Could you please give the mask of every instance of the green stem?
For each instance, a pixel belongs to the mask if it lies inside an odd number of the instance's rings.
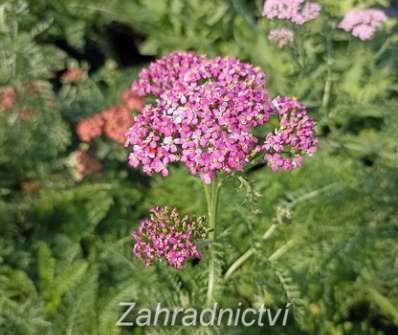
[[[227,271],[224,276],[225,281],[229,280],[233,273],[245,262],[255,253],[256,249],[257,248],[251,247],[231,265]],[[295,245],[296,241],[292,239],[287,242],[282,246],[275,251],[268,259],[269,262],[274,262],[280,258]],[[274,225],[269,228],[273,228],[272,232],[270,232],[269,236],[271,235],[273,231],[276,227],[276,225]],[[270,231],[269,229],[267,232]]]
[[[387,49],[388,50],[392,41],[392,37],[388,37],[374,57],[376,63],[384,53]]]
[[[294,246],[295,246],[296,242],[294,239],[291,239],[275,251],[268,259],[269,262],[274,262],[284,255]]]
[[[332,85],[332,72],[333,58],[332,60],[333,54],[333,46],[332,35],[335,27],[331,27],[331,28],[327,35],[326,45],[327,53],[327,75],[325,84],[323,97],[322,102],[322,108],[327,115],[328,115],[328,110],[331,93]]]
[[[221,183],[216,179],[209,185],[204,185],[206,197],[208,213],[209,227],[209,275],[208,280],[207,301],[206,299],[208,307],[212,304],[214,297],[214,290],[216,278],[215,259],[215,251],[214,244],[216,237],[216,226],[217,212],[219,196],[219,191],[221,187]]]
[[[379,308],[382,314],[386,315],[388,317],[392,320],[394,324],[398,326],[398,311],[397,307],[393,305],[391,301],[390,301],[384,296],[376,290],[372,288],[369,288],[368,291],[369,298],[371,302],[375,303]]]
[[[229,267],[224,276],[224,280],[228,280],[235,271],[252,256],[255,252],[256,248],[255,247],[251,247],[243,254]],[[261,239],[263,241],[267,240],[273,233],[277,227],[277,224],[272,224],[264,234]]]

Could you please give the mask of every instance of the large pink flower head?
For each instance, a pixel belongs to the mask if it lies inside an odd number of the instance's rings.
[[[281,19],[288,20],[298,25],[302,25],[309,21],[316,19],[320,15],[321,7],[318,3],[305,0],[266,0],[264,4],[263,15],[270,19]]]
[[[268,161],[273,171],[281,169],[288,171],[301,166],[305,154],[312,155],[317,151],[318,146],[318,142],[315,136],[315,122],[307,113],[305,106],[300,103],[295,99],[286,97],[277,97],[272,102],[275,112],[280,119],[280,127],[273,133],[268,134],[264,144],[260,150],[266,153],[265,160]]]
[[[354,37],[357,37],[363,41],[370,40],[383,23],[385,23],[388,19],[386,15],[383,11],[374,9],[369,9],[367,10],[353,10],[348,12],[344,17],[342,21],[339,25],[340,28],[348,32],[351,32]]]
[[[252,133],[253,129],[266,123],[274,112],[271,107],[266,86],[265,74],[258,68],[233,58],[209,58],[191,53],[173,53],[152,64],[140,74],[139,79],[132,84],[133,93],[143,96],[153,94],[157,98],[155,103],[147,105],[134,118],[133,125],[127,133],[126,146],[132,148],[129,158],[129,164],[135,168],[141,165],[146,174],[160,173],[164,176],[168,176],[168,167],[170,163],[179,162],[185,165],[193,175],[199,174],[204,183],[210,183],[218,172],[230,173],[234,171],[241,171],[260,150],[267,150]],[[291,128],[296,127],[298,133],[301,134],[301,124],[294,125],[294,121],[300,122],[306,113],[300,104],[301,115],[289,121]],[[290,145],[296,154],[298,149],[295,145]],[[299,166],[299,157],[294,165]],[[287,122],[285,118],[281,117],[282,122]]]
[[[182,269],[186,260],[192,258],[196,258],[200,259],[202,256],[197,247],[194,240],[205,239],[207,234],[202,218],[196,219],[191,219],[186,216],[181,218],[175,208],[171,211],[167,208],[155,208],[150,210],[150,218],[142,220],[137,230],[132,233],[135,243],[132,252],[134,256],[142,258],[146,267],[150,265],[156,260],[164,260],[171,266],[177,269]]]
[[[243,63],[234,58],[215,58],[211,59],[189,53],[174,53],[151,65],[132,86],[135,93],[142,94],[149,92],[158,96],[156,105],[147,105],[135,118],[133,127],[129,131],[126,146],[131,145],[133,149],[129,158],[130,165],[136,167],[141,164],[145,173],[150,175],[154,172],[168,174],[167,164],[174,162],[181,162],[188,167],[192,174],[199,174],[204,182],[210,183],[217,171],[230,172],[234,170],[240,171],[247,164],[249,156],[253,150],[257,140],[250,132],[252,128],[265,123],[269,119],[270,107],[266,86],[265,75],[261,70],[249,64]],[[166,64],[170,67],[171,75],[168,71]]]

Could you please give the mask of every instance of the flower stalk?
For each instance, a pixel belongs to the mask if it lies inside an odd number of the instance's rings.
[[[216,229],[217,213],[221,183],[216,177],[210,185],[203,184],[204,186],[208,211],[209,233],[208,240],[209,238],[209,270],[208,283],[207,296],[206,301],[208,306],[212,304],[214,297],[214,289],[216,280],[215,257],[215,248],[214,243],[216,239]]]
[[[224,280],[227,281],[231,278],[232,274],[237,270],[255,253],[256,249],[255,247],[251,247],[243,254],[229,267],[224,276]],[[289,250],[295,245],[296,241],[291,239],[275,251],[268,259],[269,262],[273,262],[281,257]],[[268,239],[276,228],[275,223],[267,231],[265,235],[269,232],[269,236],[266,238],[263,237],[262,240]]]
[[[235,271],[252,256],[255,252],[256,248],[254,246],[252,247],[251,247],[244,253],[229,267],[224,276],[224,280],[228,280]],[[273,233],[277,227],[277,224],[273,223],[267,230],[262,237],[261,240],[264,241],[270,238],[270,237]]]
[[[333,44],[332,37],[335,27],[331,26],[328,31],[326,39],[327,61],[327,71],[326,80],[324,88],[324,92],[322,100],[322,108],[325,112],[328,117],[328,111],[331,94],[332,88],[332,77],[333,71],[332,73],[333,59]]]

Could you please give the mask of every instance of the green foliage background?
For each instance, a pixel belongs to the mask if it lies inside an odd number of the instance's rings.
[[[173,306],[202,306],[206,282],[206,256],[200,264],[190,264],[179,273],[161,264],[146,270],[140,261],[131,257],[131,232],[150,207],[157,205],[176,207],[185,214],[205,215],[205,201],[200,183],[182,168],[174,167],[169,177],[147,177],[127,167],[127,154],[121,146],[107,139],[99,139],[90,144],[89,151],[102,162],[104,169],[101,175],[76,183],[68,166],[69,154],[81,146],[74,130],[77,120],[120,102],[120,93],[127,88],[146,61],[175,50],[192,50],[210,55],[232,55],[260,66],[268,75],[270,95],[294,95],[310,107],[311,114],[319,123],[320,151],[300,169],[289,174],[275,173],[263,167],[249,169],[242,177],[230,176],[221,195],[217,267],[220,277],[231,263],[249,247],[255,246],[255,253],[230,280],[217,282],[217,301],[224,306],[236,306],[240,301],[247,307],[262,304],[277,308],[291,301],[294,314],[287,327],[266,329],[269,334],[320,334],[345,335],[396,334],[398,330],[398,99],[398,36],[392,32],[394,18],[371,42],[363,43],[334,28],[335,24],[348,9],[355,7],[388,6],[387,1],[323,0],[324,17],[297,30],[297,46],[289,51],[276,49],[266,37],[270,28],[281,24],[261,18],[262,1],[228,0],[33,0],[29,1],[3,1],[0,6],[0,87],[15,87],[18,93],[17,106],[33,108],[39,112],[23,123],[15,113],[0,113],[0,334],[184,334],[205,333],[209,329],[121,328],[114,325],[122,311],[120,301],[138,301],[141,306],[150,307],[159,302]],[[62,72],[76,64],[89,71],[89,79],[80,83],[65,83],[59,79]],[[227,334],[262,334],[265,330],[236,328],[218,330]],[[264,242],[261,237],[270,225],[280,222],[272,238]],[[270,256],[285,245],[293,246],[274,262]],[[32,182],[37,186],[33,192],[23,191],[22,182]],[[130,39],[119,43],[114,36],[121,32]],[[28,83],[35,83],[36,94],[28,94]]]

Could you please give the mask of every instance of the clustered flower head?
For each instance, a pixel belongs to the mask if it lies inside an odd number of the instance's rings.
[[[273,171],[281,169],[288,171],[301,166],[304,158],[305,153],[311,156],[317,151],[318,146],[318,142],[315,136],[315,122],[307,113],[305,106],[300,103],[295,99],[286,97],[276,97],[272,102],[274,109],[274,113],[278,115],[280,119],[280,127],[273,133],[268,134],[264,144],[260,150],[266,152],[265,160],[268,161]]]
[[[87,74],[81,69],[77,67],[74,67],[69,69],[61,76],[61,80],[68,83],[75,83],[85,81],[87,78]]]
[[[133,120],[131,113],[132,110],[141,110],[142,106],[142,99],[125,91],[122,96],[124,102],[120,105],[114,106],[92,116],[81,120],[76,127],[76,131],[81,141],[88,142],[103,135],[108,137],[119,143],[124,143],[126,139],[125,135],[127,131],[132,125]]]
[[[100,114],[96,114],[92,116],[84,119],[83,119],[78,123],[76,127],[76,131],[81,141],[88,142],[89,142],[96,138],[101,136],[103,132],[104,121],[102,115]]]
[[[86,150],[77,150],[71,154],[70,162],[69,162],[72,169],[74,179],[77,181],[80,181],[89,176],[95,175],[101,172],[102,166],[100,162],[89,154]]]
[[[21,121],[28,121],[32,119],[37,113],[37,110],[33,108],[27,107],[26,108],[22,108],[19,112],[19,114],[18,116]]]
[[[294,41],[294,33],[292,30],[285,28],[281,28],[279,29],[275,29],[271,30],[268,36],[269,40],[275,43],[277,43],[276,44],[278,48],[283,48]]]
[[[150,265],[157,260],[164,260],[171,266],[177,269],[182,269],[186,260],[193,258],[201,259],[202,255],[199,251],[195,241],[199,239],[205,239],[207,233],[204,225],[203,218],[195,219],[191,219],[187,216],[181,218],[177,210],[157,207],[150,210],[150,218],[141,221],[137,230],[132,233],[133,238],[135,242],[132,252],[133,256],[142,258],[146,267]]]
[[[387,16],[383,11],[375,9],[368,9],[366,10],[353,10],[348,12],[344,17],[342,21],[339,25],[340,28],[348,32],[351,32],[353,36],[358,38],[364,41],[369,40],[372,38],[381,25],[387,21]]]
[[[0,95],[0,108],[7,110],[11,109],[15,106],[17,97],[17,95],[16,91],[13,87],[9,86],[2,89],[1,88]]]
[[[249,132],[255,127],[266,123],[271,113],[264,73],[258,68],[233,58],[209,58],[191,53],[183,53],[177,52],[163,58],[152,64],[140,74],[139,79],[132,84],[132,89],[135,94],[144,95],[151,94],[157,97],[156,104],[147,106],[135,117],[133,127],[129,130],[126,146],[132,146],[129,162],[132,167],[142,165],[145,173],[151,175],[155,172],[167,177],[169,163],[182,162],[194,175],[198,173],[205,183],[210,183],[218,171],[230,172],[243,170],[258,140]]]
[[[298,25],[302,25],[309,21],[316,19],[320,15],[321,7],[318,3],[305,0],[266,0],[264,4],[263,15],[270,19],[275,19],[288,20]]]
[[[26,180],[21,182],[20,187],[21,191],[25,194],[28,195],[37,193],[42,187],[43,186],[41,182],[39,181],[30,181]]]
[[[24,95],[29,98],[28,101],[32,99],[39,100],[42,104],[43,102],[48,106],[49,99],[44,99],[40,87],[37,83],[33,82],[27,82],[20,86],[18,90],[12,86],[7,86],[1,89],[0,90],[0,111],[15,112],[14,116],[15,114],[20,121],[28,121],[32,119],[35,115],[39,114],[38,110],[32,107],[32,104],[20,98]]]
[[[102,166],[100,162],[89,154],[87,151],[88,150],[80,149],[73,152],[70,157],[69,164],[72,169],[74,179],[77,181],[80,181],[89,176],[97,175],[102,170]]]
[[[104,125],[103,132],[108,138],[112,139],[117,142],[123,144],[126,139],[125,135],[127,131],[132,125],[132,121],[131,110],[125,106],[114,106],[102,112],[102,116],[104,121]]]

